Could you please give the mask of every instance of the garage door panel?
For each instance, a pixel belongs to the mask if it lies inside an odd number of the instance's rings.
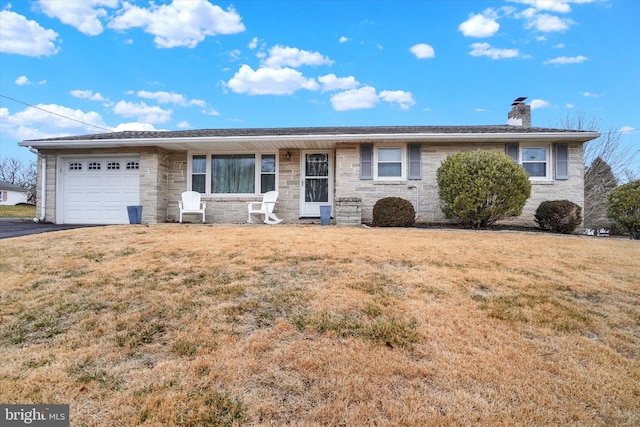
[[[129,222],[126,206],[140,204],[139,179],[139,159],[135,158],[107,159],[93,158],[67,160],[64,164],[62,197],[63,223],[94,224],[125,224]]]

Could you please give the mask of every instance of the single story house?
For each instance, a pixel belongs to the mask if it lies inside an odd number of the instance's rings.
[[[0,180],[0,205],[7,205],[12,206],[16,205],[20,203],[28,203],[28,190],[24,188],[6,181]]]
[[[41,220],[56,223],[120,224],[128,222],[126,205],[142,205],[142,223],[175,222],[179,216],[178,204],[182,192],[189,190],[200,192],[206,203],[207,223],[240,223],[246,221],[246,203],[261,200],[261,195],[270,190],[279,190],[278,203],[274,212],[287,223],[317,222],[321,206],[331,206],[336,225],[355,225],[372,221],[372,209],[377,200],[390,196],[402,197],[414,203],[419,221],[443,221],[436,179],[436,170],[447,155],[467,150],[485,149],[505,152],[529,172],[533,188],[522,218],[530,222],[537,207],[544,200],[567,199],[584,206],[583,144],[599,136],[597,132],[532,127],[530,107],[519,97],[512,106],[506,125],[462,126],[382,126],[189,130],[171,131],[129,131],[24,141],[19,145],[38,150],[38,210]]]

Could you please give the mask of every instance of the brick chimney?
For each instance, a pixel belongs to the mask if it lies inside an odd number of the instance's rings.
[[[519,126],[531,127],[531,110],[530,105],[525,104],[524,101],[527,97],[518,97],[512,104],[512,108],[508,115],[508,125]]]

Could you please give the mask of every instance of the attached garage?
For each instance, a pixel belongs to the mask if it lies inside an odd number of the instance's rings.
[[[57,223],[72,224],[125,224],[129,222],[127,211],[127,205],[140,205],[140,157],[74,157],[60,159],[58,171],[58,191],[57,204],[58,208]]]

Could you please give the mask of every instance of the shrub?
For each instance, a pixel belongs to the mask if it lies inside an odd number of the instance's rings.
[[[531,193],[531,186],[528,175],[524,169],[503,153],[479,150],[449,155],[437,170],[437,180],[440,198],[442,203],[441,208],[446,217],[455,220],[463,226],[476,228],[485,227],[504,217],[520,215],[525,204]]]
[[[414,224],[415,220],[415,209],[410,201],[397,197],[389,197],[378,200],[375,204],[373,210],[373,222],[375,226],[388,227],[408,227]]]
[[[580,206],[568,200],[554,200],[552,201],[544,201],[538,207],[535,213],[535,221],[540,229],[559,233],[568,234],[572,234],[580,224],[582,220],[581,214],[582,210]]]
[[[640,239],[640,180],[636,180],[613,189],[610,193],[608,198],[607,215],[626,229],[630,234],[631,238],[636,239]]]

